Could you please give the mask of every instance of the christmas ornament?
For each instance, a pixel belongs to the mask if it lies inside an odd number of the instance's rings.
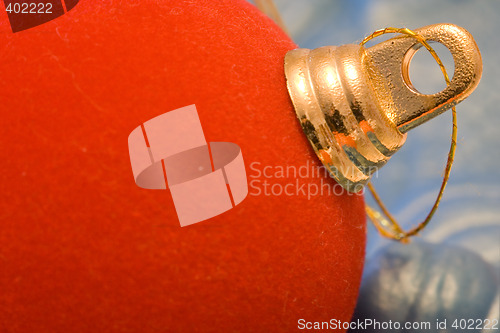
[[[264,332],[289,332],[297,329],[297,321],[349,320],[355,306],[363,264],[365,237],[364,203],[361,195],[306,194],[307,188],[333,188],[337,184],[331,179],[301,172],[320,166],[300,127],[287,91],[283,66],[285,54],[297,46],[272,22],[246,1],[124,1],[105,2],[83,1],[65,15],[30,29],[13,33],[6,17],[0,22],[2,61],[0,65],[3,130],[0,139],[0,157],[2,161],[0,214],[0,330],[19,332]],[[247,198],[228,212],[198,224],[180,229],[172,199],[162,191],[138,189],[132,175],[127,144],[128,134],[140,124],[166,112],[195,103],[206,138],[212,141],[227,141],[240,145],[249,180],[259,184],[269,183],[275,191],[287,188],[292,195],[256,195],[263,187],[250,186]],[[290,170],[288,178],[270,171],[282,168]]]
[[[474,323],[474,329],[493,329],[498,326],[498,319],[486,320],[490,308],[494,307],[497,285],[494,268],[473,252],[465,248],[444,243],[440,244],[433,244],[419,241],[406,245],[396,243],[383,248],[372,256],[365,267],[364,277],[354,321],[371,320],[372,325],[366,329],[374,331],[384,329],[373,325],[387,322],[400,323],[401,327],[393,330],[399,332],[407,331],[404,326],[406,322],[416,325],[427,325],[428,330],[436,332],[446,330],[466,331],[468,326]],[[427,330],[422,327],[412,327],[417,331]]]
[[[301,318],[309,322],[330,320],[349,321],[354,308],[362,271],[365,237],[363,196],[344,191],[338,195],[320,194],[337,185],[332,179],[317,176],[316,154],[307,142],[288,95],[283,67],[286,54],[297,46],[266,17],[245,1],[150,1],[139,3],[130,0],[108,3],[83,2],[68,13],[46,24],[13,34],[6,20],[1,22],[3,59],[1,63],[4,130],[1,137],[0,156],[5,163],[0,178],[5,199],[1,202],[0,257],[2,261],[0,319],[6,330],[24,332],[152,331],[187,332],[213,332],[254,331],[287,332],[295,330]],[[230,141],[240,146],[252,184],[246,201],[209,221],[180,229],[172,202],[157,192],[137,189],[130,171],[127,136],[141,123],[171,110],[195,103],[206,136],[215,141]],[[264,184],[270,185],[270,195],[263,194]],[[302,167],[315,173],[301,173]],[[288,170],[286,174],[270,170]]]

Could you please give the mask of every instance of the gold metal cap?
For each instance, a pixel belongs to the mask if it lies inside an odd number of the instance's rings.
[[[455,64],[454,76],[449,85],[441,92],[429,95],[419,93],[413,86],[409,78],[409,64],[414,54],[422,45],[414,38],[403,36],[390,39],[367,49],[359,45],[327,46],[312,50],[300,48],[288,52],[285,57],[285,72],[288,90],[298,118],[307,137],[321,161],[340,185],[350,192],[359,192],[369,180],[372,173],[385,164],[388,160],[405,142],[407,131],[440,114],[468,97],[478,84],[482,73],[482,64],[480,52],[472,36],[463,28],[450,24],[437,24],[414,30],[426,40],[439,42],[449,49]]]

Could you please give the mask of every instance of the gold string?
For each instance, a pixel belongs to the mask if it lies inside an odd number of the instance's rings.
[[[427,226],[437,209],[441,200],[449,178],[455,155],[457,135],[457,116],[455,107],[452,107],[452,128],[451,143],[443,178],[439,192],[435,201],[430,211],[424,220],[415,227],[408,231],[404,231],[400,226],[396,220],[390,213],[380,198],[371,182],[367,186],[375,201],[379,207],[382,213],[374,209],[366,204],[366,212],[368,217],[376,227],[380,234],[386,237],[404,242],[408,242],[410,237],[416,235]],[[369,41],[384,34],[391,33],[401,33],[412,37],[418,40],[429,52],[437,62],[442,72],[448,86],[450,81],[445,67],[435,51],[428,43],[423,36],[407,28],[398,28],[388,27],[388,28],[376,30],[359,44],[364,45]]]

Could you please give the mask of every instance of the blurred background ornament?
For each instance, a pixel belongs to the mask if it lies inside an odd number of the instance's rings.
[[[465,320],[468,326],[473,319],[472,331],[479,331],[475,327],[486,328],[486,323],[482,320],[488,317],[490,310],[495,304],[498,283],[492,267],[478,255],[465,248],[444,244],[435,244],[419,241],[408,244],[394,243],[382,249],[372,256],[365,266],[364,277],[354,320],[375,319],[380,322],[393,322],[417,324],[430,323],[429,330],[422,327],[409,330],[402,327],[391,332],[437,332],[470,331],[460,327],[460,320]],[[446,327],[438,327],[436,323],[446,321]],[[384,331],[372,327],[367,331]],[[350,330],[354,332],[361,332],[364,330]],[[458,329],[452,326],[458,323]]]

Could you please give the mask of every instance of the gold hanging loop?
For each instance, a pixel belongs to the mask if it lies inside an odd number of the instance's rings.
[[[379,196],[371,182],[367,186],[375,201],[383,213],[381,213],[366,204],[366,211],[367,215],[382,236],[392,239],[407,242],[409,237],[417,235],[420,231],[426,227],[431,220],[439,205],[448,182],[454,160],[456,150],[457,134],[457,115],[455,105],[452,108],[452,126],[451,143],[441,186],[435,201],[430,211],[424,220],[415,227],[408,231],[404,231],[397,221],[388,210]],[[437,62],[443,74],[447,85],[450,86],[450,80],[445,67],[436,52],[422,36],[415,32],[407,28],[394,28],[390,27],[384,29],[378,30],[374,32],[362,41],[361,45],[365,44],[372,39],[387,33],[401,33],[412,37],[419,41],[429,52]]]

